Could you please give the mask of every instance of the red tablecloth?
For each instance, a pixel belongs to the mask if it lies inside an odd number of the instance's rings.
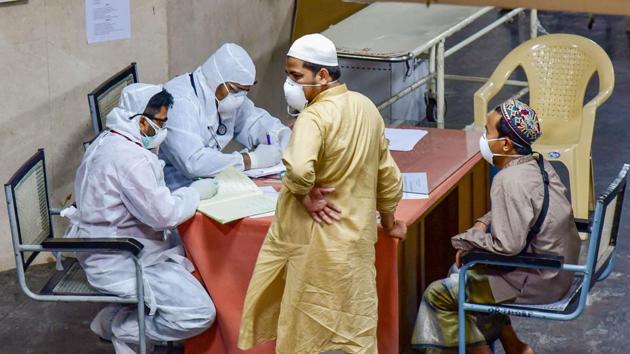
[[[212,329],[186,342],[186,353],[198,354],[203,353],[221,354],[228,353],[245,353],[237,349],[237,343],[243,304],[249,281],[253,272],[258,253],[272,218],[246,219],[227,225],[221,225],[198,213],[193,219],[179,228],[183,240],[188,254],[197,269],[217,308],[217,319]],[[379,353],[398,353],[398,303],[397,240],[380,234],[376,247],[377,288],[379,297],[378,324]],[[273,341],[245,352],[248,353],[275,353]]]
[[[194,218],[181,226],[179,230],[189,258],[193,262],[217,309],[217,318],[212,328],[204,333],[186,341],[186,354],[206,354],[245,353],[237,349],[237,345],[242,309],[246,292],[256,261],[258,253],[271,222],[272,218],[244,219],[224,226],[216,222],[197,212]],[[427,172],[430,192],[430,199],[401,201],[395,217],[411,225],[444,196],[468,170],[480,160],[478,152],[478,133],[441,129],[427,129],[430,133],[418,143],[412,152],[392,152],[401,170],[407,172]],[[397,240],[384,236],[380,230],[376,250],[377,288],[379,300],[378,341],[379,353],[390,354],[399,353],[399,312]],[[247,353],[275,353],[274,342],[269,342],[245,352]]]

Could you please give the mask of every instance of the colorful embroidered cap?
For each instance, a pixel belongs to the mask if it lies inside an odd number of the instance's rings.
[[[518,100],[510,99],[500,105],[503,120],[507,122],[509,127],[522,142],[528,145],[533,144],[542,134],[538,118],[536,112],[526,104]]]

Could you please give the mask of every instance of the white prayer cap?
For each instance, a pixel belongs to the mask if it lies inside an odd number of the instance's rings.
[[[338,66],[338,62],[336,48],[334,44],[331,40],[320,34],[309,34],[299,38],[293,43],[286,55],[292,57],[311,63],[326,66]]]

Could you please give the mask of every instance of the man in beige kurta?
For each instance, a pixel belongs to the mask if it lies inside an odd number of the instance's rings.
[[[244,350],[267,340],[277,339],[276,351],[283,354],[314,353],[337,350],[349,353],[376,353],[377,304],[375,258],[375,243],[377,239],[376,211],[380,212],[383,226],[392,237],[403,237],[407,227],[393,219],[393,214],[402,195],[401,175],[388,150],[388,142],[384,136],[384,123],[375,105],[363,95],[348,90],[346,86],[337,82],[339,72],[336,64],[336,52],[332,43],[319,34],[299,38],[290,49],[287,60],[287,72],[290,80],[302,90],[307,107],[298,107],[290,89],[285,90],[288,102],[293,109],[303,110],[296,121],[290,143],[282,158],[287,169],[277,206],[276,215],[261,249],[246,297],[240,330],[239,347]]]

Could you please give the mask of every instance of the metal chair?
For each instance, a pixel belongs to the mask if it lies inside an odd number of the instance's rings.
[[[467,254],[463,257],[459,277],[458,301],[459,343],[459,353],[465,353],[465,312],[498,313],[513,316],[528,317],[552,320],[567,321],[575,319],[580,316],[586,307],[588,293],[595,283],[606,279],[612,271],[614,266],[614,254],[616,246],[627,176],[630,165],[625,164],[617,177],[597,201],[592,221],[576,220],[579,232],[590,233],[587,256],[584,264],[565,264],[563,257],[558,256],[534,254],[530,253],[519,256],[504,256],[482,251],[474,251]],[[477,264],[483,264],[538,269],[552,269],[576,273],[576,278],[572,287],[563,299],[553,304],[537,305],[491,305],[470,303],[466,302],[465,294],[466,270]]]
[[[94,132],[97,136],[105,127],[106,117],[113,108],[117,106],[123,89],[127,86],[134,83],[138,83],[137,64],[132,62],[131,64],[106,80],[95,89],[87,95]]]
[[[138,256],[144,246],[139,241],[129,238],[85,238],[81,239],[71,238],[63,239],[53,238],[52,216],[59,215],[59,210],[50,208],[47,185],[44,149],[39,149],[29,160],[24,163],[5,185],[5,191],[18,280],[21,290],[30,298],[39,301],[92,302],[137,304],[139,327],[139,343],[140,353],[146,353],[143,281],[143,275]],[[27,269],[40,252],[97,252],[130,253],[136,265],[137,298],[129,299],[99,292],[91,287],[80,265],[75,258],[68,258],[64,263],[64,270],[56,271],[41,290],[35,292],[28,287],[26,276]]]
[[[571,200],[575,216],[579,218],[588,218],[593,207],[594,197],[593,169],[591,155],[591,145],[597,109],[604,103],[613,92],[614,84],[614,70],[610,59],[604,50],[589,38],[569,34],[550,34],[526,41],[514,49],[500,62],[490,78],[474,95],[474,118],[476,127],[483,128],[488,110],[488,102],[501,90],[513,72],[520,66],[526,74],[530,93],[530,106],[534,108],[538,114],[543,134],[534,144],[533,149],[543,154],[549,160],[562,162],[569,170]],[[599,88],[597,95],[585,104],[585,94],[588,83],[594,74],[598,74]]]

